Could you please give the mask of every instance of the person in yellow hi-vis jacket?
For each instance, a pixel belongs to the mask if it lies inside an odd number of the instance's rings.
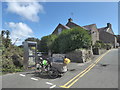
[[[69,64],[71,62],[70,59],[69,59],[65,57],[64,59],[64,63],[67,64]]]

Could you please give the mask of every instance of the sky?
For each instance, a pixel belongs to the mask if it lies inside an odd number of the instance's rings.
[[[99,28],[104,27],[108,24],[106,23],[111,23],[112,25],[113,30],[116,35],[118,34],[118,3],[116,2],[2,2],[2,4],[0,4],[0,7],[2,7],[2,16],[1,15],[2,19],[2,27],[0,27],[0,29],[9,30],[11,33],[11,37],[13,44],[18,37],[20,39],[15,43],[18,45],[22,44],[22,43],[26,38],[31,37],[39,38],[39,39],[44,36],[49,35],[52,33],[59,23],[63,24],[64,25],[68,22],[68,18],[72,18],[74,23],[79,24],[77,25],[83,26],[91,24],[96,24],[98,29]]]

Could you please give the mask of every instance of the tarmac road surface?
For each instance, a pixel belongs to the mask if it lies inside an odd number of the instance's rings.
[[[39,76],[34,73],[34,71],[27,72],[23,72],[11,74],[3,75],[2,78],[2,88],[118,88],[118,54],[120,55],[118,52],[118,49],[113,49],[106,52],[100,56],[88,63],[81,64],[77,63],[72,63],[68,65],[68,69],[69,69],[67,73],[66,73],[61,77],[54,79],[50,79],[49,77],[45,76]]]

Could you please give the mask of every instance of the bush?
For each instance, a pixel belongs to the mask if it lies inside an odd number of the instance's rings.
[[[19,68],[14,70],[16,71],[14,72],[22,72],[23,70]]]
[[[6,67],[2,68],[2,72],[5,73],[11,73],[15,71],[15,66],[13,65],[7,65]]]
[[[103,49],[101,48],[106,48],[106,44],[101,41],[96,41],[96,42],[93,46],[93,48],[98,48]]]
[[[51,47],[53,46],[51,46],[54,41],[55,40],[57,36],[55,35],[47,35],[49,36],[45,36],[41,38],[41,42],[40,40],[38,47],[39,46],[38,50],[39,49],[38,51],[43,52],[47,52],[52,49]]]
[[[106,49],[108,50],[112,48],[112,45],[109,43],[106,44]]]
[[[2,54],[2,72],[4,72],[4,73],[12,73],[12,72],[15,72],[15,70],[16,68],[20,67],[20,65],[16,64],[14,60],[14,58],[13,59],[14,55],[18,56],[18,58],[17,59],[15,58],[16,61],[18,59],[19,60],[19,64],[21,64],[23,59],[22,57],[23,57],[23,49],[18,48],[17,46],[11,46],[11,48],[5,48],[3,54]],[[21,66],[22,66],[22,65]]]
[[[89,32],[84,29],[79,27],[75,27],[75,28],[67,30],[63,30],[63,31],[55,40],[52,45],[53,52],[56,53],[66,53],[72,51],[76,49],[83,48],[89,48],[91,45],[91,36],[87,33]]]
[[[9,37],[10,33],[7,29],[7,31],[2,31],[1,35],[0,36],[0,50],[1,48],[0,52],[0,56],[1,54],[0,59],[0,67],[2,68],[2,72],[5,73],[10,73],[15,72],[17,67],[19,67],[17,63],[16,65],[14,62],[14,59],[11,57],[14,57],[14,55],[18,56],[18,59],[21,64],[23,61],[23,48],[21,48],[17,46],[16,46],[13,44],[12,43],[10,38]],[[3,35],[7,34],[6,35],[6,36]]]

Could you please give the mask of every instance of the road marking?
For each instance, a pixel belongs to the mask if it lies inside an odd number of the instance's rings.
[[[30,78],[33,80],[38,81],[38,79],[34,78]]]
[[[51,87],[49,88],[53,88],[57,86],[49,82],[46,82],[47,85],[48,83]]]
[[[79,64],[76,66],[83,66],[85,64]]]
[[[54,85],[49,88],[53,88],[57,86],[55,85]]]
[[[65,88],[69,88],[82,77],[94,67],[106,54],[110,52],[110,50],[108,51],[101,56],[97,59],[90,65],[84,70],[77,75],[65,84],[63,86],[59,86]]]
[[[46,82],[46,84],[53,85],[52,83],[48,82]]]
[[[88,68],[92,66],[92,63],[91,65],[86,68],[86,69],[81,72],[76,76],[69,81],[63,86],[65,86],[71,82],[75,79],[80,75],[85,72]]]
[[[89,68],[86,72],[81,75],[69,85],[66,87],[69,88],[82,77],[88,72],[96,65],[94,64],[93,66]]]
[[[20,76],[25,77],[25,75],[21,74],[19,74]]]

